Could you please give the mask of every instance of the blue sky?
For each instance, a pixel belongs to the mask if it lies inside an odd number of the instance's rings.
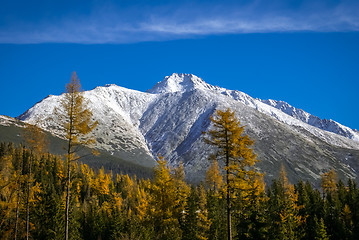
[[[332,119],[350,127],[359,129],[358,93],[359,87],[359,1],[315,0],[296,1],[292,0],[256,1],[136,1],[132,0],[118,1],[50,1],[0,0],[0,115],[17,116],[48,95],[62,93],[72,71],[76,70],[85,90],[109,83],[144,91],[174,72],[193,73],[213,85],[240,90],[258,98],[282,100],[322,118]]]

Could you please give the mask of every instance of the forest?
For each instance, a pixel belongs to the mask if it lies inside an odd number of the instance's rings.
[[[227,239],[226,200],[225,186],[216,161],[208,170],[205,180],[200,185],[190,185],[185,182],[182,166],[170,170],[163,158],[154,170],[154,179],[140,179],[126,175],[107,173],[102,169],[96,171],[83,164],[72,164],[73,180],[71,186],[71,198],[69,239]],[[350,180],[345,184],[341,181],[336,181],[336,173],[332,170],[322,175],[322,190],[314,189],[310,183],[299,182],[293,185],[288,182],[283,168],[279,177],[264,189],[263,185],[253,189],[245,196],[239,192],[233,195],[232,208],[233,239],[358,239],[359,229],[359,189],[354,181]],[[15,147],[10,143],[0,143],[0,239],[26,239],[28,234],[28,239],[64,239],[66,186],[66,164],[60,157],[49,154],[36,155],[30,150],[21,146]]]
[[[15,145],[11,143],[0,143],[0,239],[82,239],[91,240],[114,239],[118,240],[141,239],[185,240],[260,239],[296,240],[359,239],[359,190],[355,181],[351,178],[345,183],[338,178],[334,169],[329,169],[321,175],[321,189],[316,189],[308,182],[300,181],[294,184],[289,182],[283,164],[279,176],[269,184],[265,184],[263,177],[265,173],[259,171],[255,165],[259,160],[253,150],[254,140],[250,139],[231,109],[217,111],[210,118],[212,126],[203,136],[206,142],[214,148],[209,160],[209,166],[201,184],[187,184],[183,163],[171,168],[163,157],[159,156],[151,178],[144,178],[92,168],[82,162],[78,151],[83,145],[92,146],[95,140],[87,135],[96,127],[97,123],[83,97],[77,77],[74,73],[70,83],[66,87],[66,93],[55,114],[62,123],[59,127],[66,133],[66,155],[53,155],[46,150],[47,143],[44,132],[38,126],[26,123],[24,130],[26,145]],[[91,154],[99,154],[95,149]]]

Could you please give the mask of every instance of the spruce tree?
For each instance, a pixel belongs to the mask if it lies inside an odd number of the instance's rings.
[[[282,239],[289,240],[300,239],[300,231],[298,231],[305,220],[299,213],[299,210],[304,206],[298,205],[298,195],[295,191],[293,185],[289,183],[284,166],[282,165],[278,179],[274,180],[272,186],[268,189],[270,220],[270,227],[269,231],[270,235],[270,239]]]
[[[314,236],[312,236],[314,240],[329,240],[329,238],[327,234],[325,225],[324,224],[323,218],[320,218],[319,222],[318,219],[315,215],[314,220],[314,227],[315,229]]]
[[[185,209],[185,213],[184,211],[185,217],[184,222],[182,227],[183,231],[182,240],[187,240],[198,239],[194,236],[196,236],[198,232],[197,219],[197,214],[198,208],[197,204],[199,199],[195,186],[192,186],[190,192],[189,196],[187,198],[187,203]]]

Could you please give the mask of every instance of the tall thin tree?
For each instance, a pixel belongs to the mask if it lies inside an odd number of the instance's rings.
[[[74,72],[69,83],[66,86],[66,91],[60,103],[60,108],[57,108],[55,112],[57,116],[62,124],[60,127],[66,132],[67,145],[66,164],[67,170],[66,193],[65,222],[65,239],[69,240],[69,220],[71,177],[71,163],[78,160],[80,158],[77,154],[80,146],[93,144],[95,140],[87,135],[97,126],[98,122],[92,119],[92,112],[88,107],[88,103],[84,98],[80,82],[75,72]]]
[[[39,155],[44,152],[45,148],[46,150],[47,142],[45,137],[45,133],[35,124],[34,125],[30,124],[26,124],[26,126],[24,130],[24,136],[27,147],[31,150],[31,153],[28,159],[27,176],[27,187],[26,192],[27,190],[26,199],[26,240],[28,240],[30,236],[30,198],[33,179],[32,176],[32,170],[33,160],[35,156],[33,155]]]
[[[206,142],[216,147],[216,158],[224,160],[225,170],[225,183],[226,195],[227,217],[227,226],[228,240],[232,240],[232,222],[231,224],[232,201],[238,184],[237,180],[240,172],[248,165],[253,165],[256,160],[256,156],[251,147],[254,143],[254,141],[250,139],[248,135],[243,135],[244,127],[240,125],[240,121],[235,117],[235,113],[228,108],[226,111],[217,110],[214,116],[210,118],[214,127],[207,132],[208,137]]]

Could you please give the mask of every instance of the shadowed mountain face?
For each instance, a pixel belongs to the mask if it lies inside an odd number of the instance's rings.
[[[320,174],[334,167],[342,178],[350,177],[354,179],[359,168],[359,136],[356,131],[332,121],[329,129],[313,124],[307,119],[314,119],[314,116],[294,108],[290,112],[288,106],[271,100],[265,101],[253,98],[243,92],[230,90],[208,84],[201,79],[191,74],[173,74],[157,84],[150,90],[145,93],[127,89],[114,85],[108,85],[91,90],[84,93],[94,114],[94,118],[99,121],[99,125],[93,133],[97,140],[97,148],[113,156],[117,156],[134,163],[149,167],[154,166],[156,157],[160,154],[166,158],[172,166],[177,166],[181,160],[184,164],[188,180],[198,182],[204,179],[204,174],[209,164],[208,157],[214,149],[203,142],[203,133],[211,127],[209,116],[219,109],[230,108],[235,111],[247,133],[255,142],[254,148],[260,160],[258,167],[266,173],[265,177],[267,181],[277,176],[281,163],[286,167],[290,180],[295,181],[302,179],[318,184]],[[20,120],[32,123],[37,122],[43,128],[61,137],[63,136],[58,127],[59,123],[53,110],[57,107],[62,96],[49,96],[20,116]]]
[[[112,155],[106,151],[99,151],[101,155],[97,156],[90,154],[92,150],[86,147],[80,147],[78,154],[84,157],[79,161],[99,170],[102,167],[108,171],[112,171],[114,174],[119,173],[134,175],[141,178],[148,178],[153,176],[153,165],[148,167],[146,165],[142,165],[128,159],[123,159],[118,156]],[[24,130],[25,126],[24,122],[8,117],[0,115],[0,142],[10,143],[10,142],[16,145],[21,145],[26,147],[25,136]],[[55,136],[51,133],[45,131],[45,137],[46,145],[45,152],[49,152],[60,157],[66,155],[66,150],[67,142],[63,139]]]

